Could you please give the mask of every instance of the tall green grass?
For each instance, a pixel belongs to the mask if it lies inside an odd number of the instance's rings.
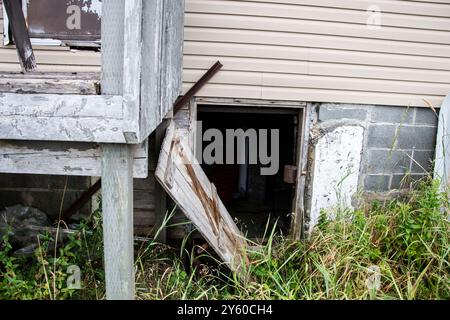
[[[319,224],[307,242],[293,242],[278,236],[271,229],[265,243],[259,245],[259,249],[247,252],[251,263],[243,268],[244,275],[240,277],[232,274],[213,257],[207,254],[197,258],[205,263],[193,266],[193,272],[187,274],[179,260],[155,258],[147,260],[148,265],[137,273],[141,289],[137,297],[144,299],[351,299],[450,299],[449,228],[447,195],[439,192],[437,182],[423,182],[405,198],[384,202],[375,202],[369,206],[355,210],[342,210],[332,215],[337,218],[332,221],[326,217],[330,215],[323,211]]]
[[[294,242],[275,234],[276,227],[267,231],[264,243],[250,243],[247,253],[250,263],[242,266],[242,271],[239,276],[231,272],[212,254],[196,248],[188,249],[184,240],[179,248],[173,248],[150,241],[136,245],[136,299],[450,299],[450,283],[448,195],[439,191],[437,182],[428,181],[422,183],[403,198],[373,203],[355,210],[338,209],[338,212],[322,212],[318,226],[307,241]],[[44,244],[36,253],[36,257],[26,259],[11,256],[7,236],[3,240],[0,250],[0,299],[104,299],[104,282],[101,238],[101,219],[98,213],[94,219],[82,224],[76,234],[55,253],[46,252]],[[64,288],[66,278],[65,269],[70,264],[80,265],[82,272],[82,290]],[[189,265],[187,269],[183,258],[188,256]],[[43,243],[53,240],[47,234]]]

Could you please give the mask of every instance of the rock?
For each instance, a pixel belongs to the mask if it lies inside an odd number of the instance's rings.
[[[8,207],[6,207],[4,211],[0,211],[0,239],[6,234],[9,233],[9,240],[16,253],[14,254],[27,255],[32,255],[37,246],[37,235],[43,232],[36,231],[36,228],[43,227],[48,227],[52,225],[46,214],[38,209],[19,205]]]

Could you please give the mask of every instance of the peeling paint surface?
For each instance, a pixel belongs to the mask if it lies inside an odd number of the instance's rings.
[[[361,161],[361,156],[363,145],[364,128],[360,126],[349,126],[348,125],[338,127],[331,131],[326,132],[318,141],[315,147],[315,154],[312,193],[310,229],[317,224],[321,209],[328,210],[329,216],[333,217],[339,208],[351,208],[351,200],[353,195],[357,192]]]
[[[102,4],[100,0],[83,0],[83,6],[81,7],[82,11],[88,13],[92,13],[98,16],[100,20],[101,14],[101,10]]]
[[[101,0],[32,0],[28,2],[27,13],[27,21],[30,35],[32,38],[65,40],[84,41],[99,41],[101,33],[101,18],[102,4]]]

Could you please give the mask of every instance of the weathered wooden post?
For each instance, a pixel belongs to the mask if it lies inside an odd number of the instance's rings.
[[[12,74],[3,76],[12,81],[0,87],[0,154],[7,155],[0,158],[0,172],[63,175],[101,176],[104,234],[104,248],[106,283],[106,295],[108,299],[134,299],[133,222],[133,178],[146,178],[148,174],[148,138],[170,112],[181,91],[184,0],[102,0],[102,58],[101,97],[95,85],[96,79],[82,74],[61,75],[56,73],[46,73],[45,85],[30,85],[29,79],[39,80],[43,76],[30,73],[24,75]],[[26,37],[25,28],[14,28],[14,38]],[[68,80],[73,85],[61,84],[61,78]],[[96,89],[83,90],[90,85]],[[78,85],[89,81],[85,87]]]
[[[106,291],[107,299],[134,299],[134,267],[133,244],[133,156],[132,147],[127,144],[102,144],[102,198]],[[140,107],[139,103],[140,89],[140,76],[142,0],[107,0],[103,2],[102,35],[102,94],[115,94],[123,96],[123,105],[124,119],[123,130],[126,141],[135,144],[140,137],[137,136]]]
[[[113,144],[106,144],[101,146],[103,151],[102,160],[102,199],[104,246],[106,289],[106,295],[108,299],[134,299],[134,268],[133,245],[133,177],[132,173],[133,159],[130,146],[121,144],[117,145]]]

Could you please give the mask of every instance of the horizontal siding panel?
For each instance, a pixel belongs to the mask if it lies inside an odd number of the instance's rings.
[[[449,33],[444,31],[397,28],[383,26],[382,28],[374,30],[368,28],[364,25],[324,21],[316,21],[274,18],[266,17],[268,18],[247,16],[246,17],[230,15],[203,14],[190,13],[186,15],[186,26],[193,27],[225,28],[230,29],[255,30],[298,33],[331,35],[338,36],[357,37],[373,39],[380,39],[428,43],[450,44],[450,40]]]
[[[272,73],[298,74],[319,76],[319,75],[339,77],[348,77],[370,79],[381,79],[422,82],[439,83],[450,83],[449,71],[438,71],[419,69],[396,68],[371,66],[348,65],[342,64],[299,61],[274,60],[250,58],[218,57],[194,55],[184,55],[184,67],[187,69],[199,69],[205,71],[219,58],[223,65],[222,70],[233,71],[253,71],[257,70],[261,72]]]
[[[291,101],[328,102],[343,103],[359,103],[400,106],[409,106],[427,107],[428,105],[425,100],[438,108],[442,102],[444,97],[414,95],[408,94],[399,94],[371,92],[361,92],[337,90],[309,89],[303,89],[291,90],[286,88],[258,87],[239,85],[229,85],[207,84],[198,94],[202,97],[219,97],[228,98],[245,97],[251,99],[280,100]],[[184,83],[183,90],[185,93],[192,85],[192,83]]]
[[[374,80],[351,78],[342,78],[318,76],[296,75],[269,73],[248,72],[226,71],[222,71],[209,81],[210,83],[219,84],[234,84],[236,79],[239,79],[240,83],[244,85],[268,87],[273,87],[292,88],[296,89],[303,88],[318,88],[340,90],[371,92],[408,93],[414,94],[443,96],[450,92],[450,84],[422,83],[398,81],[378,80]],[[204,72],[197,70],[184,70],[184,82],[195,82],[201,77]]]
[[[450,58],[440,58],[409,56],[402,56],[390,54],[360,52],[342,51],[327,49],[305,48],[292,48],[276,46],[239,44],[217,43],[197,42],[185,41],[184,53],[191,55],[208,55],[216,57],[242,57],[272,59],[277,60],[310,61],[359,65],[386,66],[408,68],[442,70],[450,70]]]
[[[262,99],[274,99],[299,100],[306,97],[306,101],[326,102],[347,103],[361,103],[361,101],[370,101],[371,104],[382,105],[413,106],[428,107],[427,101],[434,106],[439,107],[443,101],[443,97],[428,96],[416,95],[400,94],[360,92],[348,91],[340,91],[309,89],[290,90],[282,88],[263,88],[262,93]]]
[[[247,86],[239,84],[229,85],[220,85],[208,83],[199,91],[198,96],[205,97],[211,97],[234,98],[258,99],[262,99],[262,88],[254,86]],[[183,94],[187,92],[191,88],[194,83],[184,82],[183,85]],[[288,99],[279,99],[282,100],[290,100]]]
[[[210,1],[200,0],[191,0],[186,2],[186,11],[190,13],[224,14],[229,15],[254,16],[278,18],[285,18],[303,20],[329,21],[350,23],[366,25],[369,17],[369,13],[365,11],[361,11],[345,9],[326,8],[307,5],[289,4],[282,5],[275,3],[261,3],[256,6],[254,3],[241,1],[237,6],[236,1],[228,0],[229,1],[221,0]],[[382,22],[383,26],[410,28],[416,29],[419,25],[421,29],[440,30],[450,31],[450,19],[447,17],[411,16],[400,13],[383,13],[382,18]]]
[[[440,57],[450,57],[449,45],[422,43],[414,43],[397,41],[374,39],[340,37],[321,35],[316,35],[296,33],[287,33],[263,31],[224,29],[220,29],[197,27],[185,27],[185,40],[192,41],[231,43],[258,44],[262,44],[279,46],[334,49],[352,51],[374,52],[385,53]]]
[[[35,49],[35,54],[36,60],[41,64],[66,65],[94,66],[100,65],[100,54],[95,52],[87,51],[79,51],[75,52],[67,51],[63,51],[43,50]],[[0,63],[18,63],[18,59],[17,55],[16,50],[7,48],[9,49],[0,48]]]
[[[38,63],[38,71],[41,72],[100,72],[101,68],[100,66],[94,66],[72,65],[60,65],[46,64],[48,65]],[[20,72],[21,70],[19,63],[0,63],[0,72]]]
[[[422,1],[410,1],[388,0],[345,0],[341,1],[331,0],[316,0],[312,1],[308,0],[244,0],[244,2],[253,2],[256,6],[262,3],[290,4],[297,5],[306,5],[318,7],[333,8],[338,10],[341,9],[346,9],[366,11],[371,6],[377,6],[385,13],[392,13],[408,15],[428,16],[437,17],[450,17],[450,8],[446,3],[442,3],[442,1],[430,3],[426,3]]]

